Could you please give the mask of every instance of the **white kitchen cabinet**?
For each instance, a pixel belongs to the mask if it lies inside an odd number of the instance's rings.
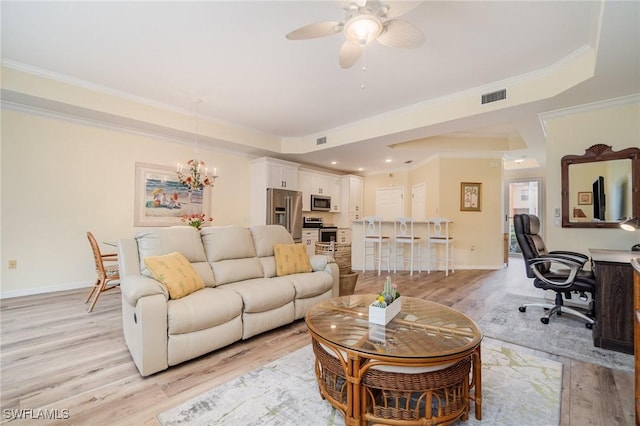
[[[340,244],[351,244],[352,238],[352,229],[341,228],[337,230],[337,242]]]
[[[267,188],[275,188],[291,190],[298,190],[298,164],[291,162],[266,157],[262,157],[251,161],[249,164],[251,186],[250,187],[250,225],[266,225]]]
[[[313,173],[305,170],[300,170],[298,176],[299,182],[299,189],[302,193],[302,211],[311,211],[310,198],[312,187],[312,177]]]
[[[354,221],[363,219],[364,189],[364,181],[362,177],[352,175],[342,176],[341,195],[340,197],[342,201],[341,212],[337,225],[343,228],[351,228],[353,220]]]
[[[331,211],[335,213],[340,213],[343,207],[342,196],[342,176],[329,176],[329,195],[331,196],[332,202]]]
[[[297,165],[285,164],[277,162],[269,162],[267,165],[267,176],[268,188],[275,188],[291,190],[298,190],[298,169]]]
[[[341,190],[342,178],[340,175],[336,175],[309,170],[304,170],[300,169],[298,174],[299,182],[299,189],[303,194],[303,211],[310,211],[311,207],[310,203],[311,195],[331,196],[331,212],[340,212],[342,204]]]
[[[303,229],[302,232],[302,243],[306,246],[307,255],[310,256],[315,255],[315,246],[318,239],[318,230],[316,229],[307,230]]]

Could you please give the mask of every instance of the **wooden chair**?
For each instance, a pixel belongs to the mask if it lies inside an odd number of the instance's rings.
[[[364,230],[363,249],[363,265],[362,272],[364,273],[366,269],[367,258],[371,256],[374,270],[376,262],[378,263],[378,275],[381,275],[381,268],[382,262],[385,258],[387,262],[387,272],[390,272],[390,244],[389,237],[382,235],[382,218],[375,216],[368,216],[363,219]]]
[[[439,217],[428,218],[428,273],[431,269],[432,263],[438,271],[438,263],[443,263],[445,267],[445,275],[448,276],[449,270],[454,273],[454,240],[449,233],[449,226],[451,220]],[[444,246],[444,258],[438,256],[438,246]]]
[[[414,234],[414,219],[410,217],[397,217],[394,222],[394,253],[394,273],[397,272],[398,257],[402,257],[403,266],[408,262],[410,266],[410,275],[413,275],[414,268],[414,264],[417,260],[418,266],[418,272],[422,272],[421,266],[422,248],[421,238]],[[405,245],[409,245],[410,251],[410,257],[405,260],[405,252],[404,254]]]
[[[85,302],[86,305],[93,295],[93,300],[88,310],[91,313],[101,293],[117,287],[119,286],[119,275],[118,264],[112,262],[118,262],[117,254],[113,253],[107,254],[102,254],[100,251],[99,246],[95,238],[91,232],[87,232],[87,237],[90,243],[93,253],[97,277],[96,282],[93,286]],[[117,284],[109,284],[117,280]],[[105,262],[109,262],[109,264],[105,264]]]

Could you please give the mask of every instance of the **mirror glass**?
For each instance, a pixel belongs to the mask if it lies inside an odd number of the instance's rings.
[[[632,190],[631,159],[621,159],[589,163],[575,164],[569,165],[569,192],[570,222],[619,222],[628,218],[632,217]]]
[[[609,145],[597,144],[586,149],[584,155],[566,155],[561,160],[562,192],[562,227],[599,228],[619,228],[620,222],[632,217],[640,217],[640,148],[633,147],[614,152]]]

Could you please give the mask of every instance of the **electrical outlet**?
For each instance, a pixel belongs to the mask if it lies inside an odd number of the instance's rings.
[[[17,267],[17,261],[15,260],[9,260],[8,263],[8,268],[11,269],[16,269]]]

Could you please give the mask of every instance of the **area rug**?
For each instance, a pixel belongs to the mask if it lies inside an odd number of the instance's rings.
[[[303,425],[317,426],[345,425],[341,414],[320,397],[313,368],[314,357],[310,344],[271,363],[217,387],[158,416],[161,425],[281,425]],[[468,422],[457,422],[456,425],[531,425],[542,426],[559,424],[562,369],[561,363],[518,352],[505,347],[484,345],[482,349],[483,419],[481,423],[475,419],[473,405]]]
[[[478,322],[485,335],[503,341],[557,355],[614,369],[633,371],[634,365],[634,356],[593,346],[592,330],[586,328],[584,322],[576,317],[566,314],[560,317],[554,315],[550,320],[549,324],[545,325],[540,320],[544,313],[543,308],[530,306],[524,313],[519,312],[518,307],[523,303],[545,303],[543,298],[534,298],[518,295],[507,294],[501,304],[490,311],[483,317]]]

